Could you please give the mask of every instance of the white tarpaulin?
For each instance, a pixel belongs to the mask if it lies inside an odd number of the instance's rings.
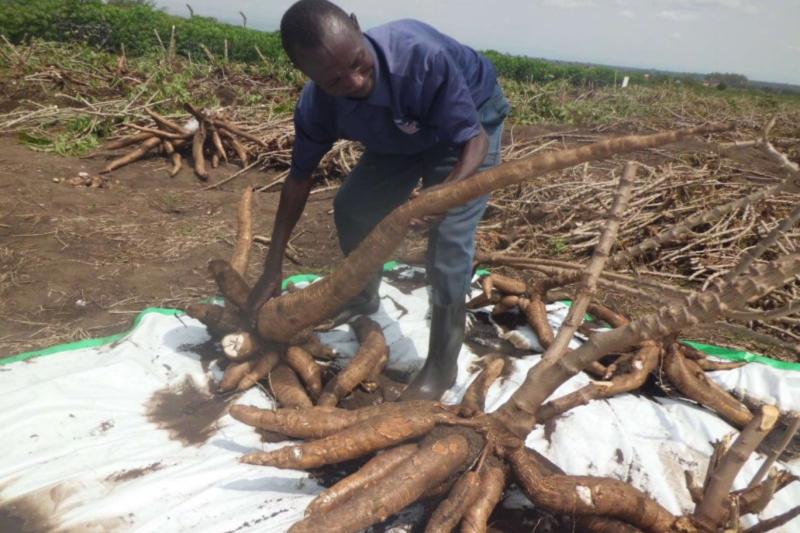
[[[162,310],[144,313],[134,330],[111,344],[69,350],[0,366],[0,442],[4,443],[0,464],[0,531],[183,531],[202,532],[284,531],[302,516],[305,506],[322,488],[304,473],[240,464],[237,459],[244,453],[282,445],[263,443],[257,432],[227,416],[226,409],[232,402],[270,407],[273,403],[260,388],[238,396],[216,397],[209,394],[209,381],[221,377],[216,363],[208,366],[210,345],[203,325],[186,316]],[[710,412],[679,399],[651,398],[628,394],[574,409],[547,427],[532,431],[526,442],[570,473],[609,476],[628,481],[650,494],[674,514],[694,508],[684,484],[684,470],[691,470],[701,479],[714,442],[733,429]],[[409,372],[420,366],[427,348],[426,289],[409,290],[383,283],[381,310],[372,317],[382,325],[391,350],[390,368]],[[715,381],[755,398],[778,403],[782,410],[799,409],[800,373],[751,364],[741,369],[714,373]],[[514,374],[493,386],[487,400],[490,411],[502,405],[540,357],[533,355],[514,360]],[[766,518],[785,512],[800,501],[800,483],[796,482],[777,494],[761,516]],[[476,357],[465,346],[460,357],[458,382],[445,399],[457,401],[472,378],[468,371]],[[346,358],[357,348],[353,333],[344,326],[322,337]],[[762,458],[750,458],[734,488],[742,488],[757,470]],[[580,374],[558,389],[557,396],[589,382]],[[567,309],[558,303],[549,309],[552,322],[559,323]],[[778,531],[800,531],[800,517]],[[785,466],[800,475],[800,461]],[[516,494],[506,504],[522,503]],[[755,523],[750,515],[744,524]]]

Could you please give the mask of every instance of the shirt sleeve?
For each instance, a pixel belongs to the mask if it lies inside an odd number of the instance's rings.
[[[304,88],[298,101],[294,114],[295,138],[292,155],[291,173],[301,176],[310,176],[316,169],[323,156],[329,151],[337,138],[334,130],[335,108],[319,92],[312,82],[308,82]]]
[[[423,120],[427,126],[435,128],[438,132],[441,140],[455,144],[463,144],[480,133],[480,122],[477,109],[468,86],[458,67],[446,52],[440,51],[430,57],[428,69],[428,74],[423,82],[422,94],[429,96]]]

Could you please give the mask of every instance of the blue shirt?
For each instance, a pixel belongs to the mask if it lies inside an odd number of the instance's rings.
[[[477,110],[492,95],[496,82],[496,72],[492,63],[477,52],[421,22],[408,19],[389,23],[367,31],[364,35],[375,58],[375,85],[371,94],[363,100],[329,96],[312,81],[305,85],[295,110],[294,119],[296,135],[292,159],[292,173],[303,176],[310,175],[336,140],[345,139],[361,142],[367,150],[389,154],[418,154],[441,142],[461,144],[478,135],[480,128]]]

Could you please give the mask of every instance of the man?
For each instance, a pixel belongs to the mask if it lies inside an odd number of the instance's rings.
[[[265,269],[250,297],[250,310],[255,313],[265,301],[279,293],[284,252],[291,232],[304,208],[312,185],[311,175],[337,138],[362,142],[366,151],[345,180],[334,201],[334,216],[342,252],[348,255],[379,221],[396,207],[409,199],[421,177],[423,187],[458,181],[499,163],[502,125],[509,108],[490,60],[419,21],[401,20],[362,33],[356,19],[326,0],[299,0],[284,15],[281,22],[282,43],[293,64],[311,79],[302,91],[294,116],[296,134],[291,169],[281,194]],[[486,197],[449,211],[430,228],[426,270],[432,287],[431,333],[426,364],[405,391],[402,399],[438,399],[453,384],[457,373],[456,361],[463,341],[465,324],[465,299],[471,278],[475,230],[487,204]],[[341,323],[358,314],[368,314],[378,310],[380,273],[376,274],[361,294],[340,311],[337,321]]]

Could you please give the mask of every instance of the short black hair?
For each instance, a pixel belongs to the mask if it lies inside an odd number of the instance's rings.
[[[299,0],[286,11],[281,19],[280,30],[283,47],[290,59],[296,64],[300,52],[316,49],[321,45],[325,30],[324,22],[333,17],[348,25],[353,25],[352,21],[345,11],[338,6],[327,0]]]

